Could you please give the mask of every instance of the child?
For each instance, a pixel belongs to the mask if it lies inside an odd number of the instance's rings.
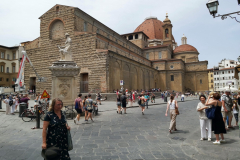
[[[234,126],[238,126],[238,114],[239,110],[238,106],[237,101],[233,101],[233,108],[232,106],[234,116],[236,121],[236,125]]]

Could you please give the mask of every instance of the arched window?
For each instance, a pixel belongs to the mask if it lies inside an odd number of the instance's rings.
[[[167,29],[165,29],[165,38],[168,38],[169,32],[169,30]]]
[[[54,21],[53,21],[50,26],[50,39],[60,39],[65,37],[64,34],[64,25],[62,21],[58,19]]]

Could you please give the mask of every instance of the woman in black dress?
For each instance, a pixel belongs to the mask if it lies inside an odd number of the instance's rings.
[[[212,119],[212,132],[213,130],[216,137],[216,141],[212,143],[216,144],[220,144],[225,141],[223,134],[226,134],[225,123],[224,125],[223,118],[221,112],[222,103],[223,102],[219,101],[220,97],[219,93],[214,93],[213,96],[213,101],[212,99],[209,103],[210,96],[209,96],[205,105],[209,106],[209,108],[212,107],[216,107],[215,114],[215,115],[214,119]],[[219,133],[221,136],[221,140],[219,140]]]
[[[45,119],[44,117],[43,128],[42,136],[43,138],[42,149],[46,149],[53,146],[57,147],[61,150],[59,160],[70,160],[68,149],[67,130],[70,130],[70,128],[67,124],[64,116],[61,110],[63,106],[63,104],[61,100],[57,98],[55,99],[53,99],[52,102],[51,106],[49,108],[49,112],[47,113]]]

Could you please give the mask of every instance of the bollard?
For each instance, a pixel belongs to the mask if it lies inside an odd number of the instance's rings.
[[[40,107],[38,106],[35,108],[37,109],[36,114],[36,129],[39,129],[40,127],[40,115],[39,111]]]

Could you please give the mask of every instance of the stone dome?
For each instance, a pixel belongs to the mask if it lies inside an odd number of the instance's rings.
[[[150,17],[146,18],[144,22],[137,27],[134,32],[139,32],[141,31],[145,33],[149,38],[150,39],[161,39],[161,40],[163,39],[163,35],[164,31],[162,25],[165,24],[161,21],[156,18],[158,17]],[[174,37],[172,35],[172,37],[174,41]]]
[[[174,54],[176,54],[182,52],[197,52],[198,54],[198,50],[194,47],[188,44],[184,44],[179,46],[174,50]]]

